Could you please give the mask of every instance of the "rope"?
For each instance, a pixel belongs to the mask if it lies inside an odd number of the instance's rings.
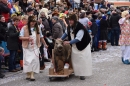
[[[38,55],[36,54],[33,44],[33,42],[31,42],[31,43],[33,50],[34,53],[36,57],[40,58],[40,61],[42,61],[42,57],[44,57],[44,55],[45,54],[41,55],[40,51]],[[52,57],[48,49],[47,50],[48,53],[50,57],[51,59]],[[26,58],[26,51],[24,49],[23,51],[25,55]],[[39,56],[39,54],[40,54],[40,55]]]

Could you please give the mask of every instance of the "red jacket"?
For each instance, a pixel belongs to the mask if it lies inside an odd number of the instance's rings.
[[[21,30],[24,25],[22,21],[20,21],[18,25],[19,30]]]

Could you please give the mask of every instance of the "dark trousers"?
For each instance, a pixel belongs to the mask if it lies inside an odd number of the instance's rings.
[[[111,29],[108,29],[108,38],[107,42],[111,42]]]
[[[111,45],[118,45],[120,32],[120,28],[118,27],[114,27],[116,28],[112,28],[111,33]]]
[[[0,54],[0,72],[1,72],[2,60],[2,56]]]
[[[42,58],[41,60],[40,58],[40,67],[43,67],[44,65],[44,51],[43,50],[44,46],[43,45],[40,47],[40,51]]]
[[[97,35],[95,35],[92,40],[93,40],[92,45],[92,49],[96,49],[97,47]]]
[[[10,50],[10,51],[9,64],[8,63],[9,67],[9,71],[16,69],[16,62],[15,64],[16,61],[15,60],[17,51],[15,50]]]

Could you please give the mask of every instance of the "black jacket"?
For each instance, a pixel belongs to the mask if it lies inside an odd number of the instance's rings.
[[[17,31],[17,27],[16,29],[14,25],[11,25],[9,28],[8,33],[7,46],[8,49],[11,50],[18,50],[19,48],[19,32]]]
[[[120,27],[118,22],[121,17],[117,14],[113,14],[110,19],[110,24],[111,28]]]
[[[51,29],[47,18],[43,17],[40,18],[42,18],[42,22],[46,31],[51,31]]]
[[[92,30],[92,34],[94,37],[97,33],[98,29],[98,27],[95,20],[93,19],[91,20],[92,24],[90,28],[91,32]]]
[[[84,6],[83,2],[80,2],[80,7],[84,8]]]
[[[79,30],[83,30],[84,32],[84,33],[83,37],[81,41],[77,43],[76,44],[77,49],[81,51],[85,49],[87,47],[91,40],[90,36],[88,32],[85,28],[81,23],[77,22],[76,28],[75,28],[73,32],[74,36],[75,39],[77,33],[78,33]],[[69,25],[67,29],[68,33],[68,39],[71,40],[70,32],[70,28]]]
[[[6,39],[6,37],[7,25],[6,23],[0,22],[0,41],[5,41]]]
[[[26,3],[23,2],[23,0],[19,0],[19,5],[23,11],[24,12],[26,12],[27,4],[27,0],[26,1]]]
[[[107,30],[108,25],[107,20],[101,19],[100,24],[100,30]]]

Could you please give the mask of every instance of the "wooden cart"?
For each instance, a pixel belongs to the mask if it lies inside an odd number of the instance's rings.
[[[64,80],[67,76],[69,78],[70,75],[74,72],[73,69],[64,69],[64,74],[63,75],[59,75],[54,72],[54,68],[51,68],[50,66],[49,71],[49,75],[48,75],[50,82],[51,80],[52,82],[53,78],[61,78],[61,80]],[[52,54],[53,66],[54,64],[54,51],[52,49]]]

